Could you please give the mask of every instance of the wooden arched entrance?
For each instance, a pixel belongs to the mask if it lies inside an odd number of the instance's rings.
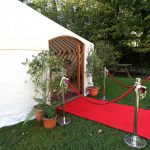
[[[82,94],[84,93],[84,50],[84,44],[79,40],[73,37],[69,36],[61,36],[54,38],[50,40],[49,41],[49,49],[53,51],[54,53],[59,59],[64,61],[65,63],[66,75],[70,80],[74,87]]]

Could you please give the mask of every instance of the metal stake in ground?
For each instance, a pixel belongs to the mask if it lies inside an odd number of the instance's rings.
[[[64,83],[65,85],[64,80],[70,80],[67,78],[63,77],[60,83],[60,86],[62,86],[62,103],[63,101],[62,110],[63,116],[57,119],[57,123],[61,125],[62,126],[66,125],[71,123],[71,119],[68,117],[66,117],[65,112],[65,90]]]
[[[103,85],[103,93],[102,91],[103,95],[103,99],[101,100],[106,100],[106,78],[108,73],[108,69],[107,71],[106,67],[104,67],[104,72]]]
[[[135,90],[136,94],[136,97],[134,111],[134,131],[133,135],[126,135],[124,139],[125,143],[130,146],[132,147],[139,148],[144,148],[146,146],[146,142],[145,139],[142,138],[137,135],[138,118],[138,112],[139,104],[139,100],[141,95],[140,94],[140,89],[141,87],[146,89],[146,87],[142,86],[141,85],[141,80],[140,78],[136,78],[136,83],[135,81],[136,86]],[[143,99],[143,96],[142,97]]]

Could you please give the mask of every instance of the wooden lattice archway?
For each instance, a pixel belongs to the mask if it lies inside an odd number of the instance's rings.
[[[53,51],[56,56],[61,60],[62,60],[66,62],[66,73],[67,75],[70,79],[72,83],[78,90],[82,95],[84,92],[84,50],[84,44],[79,40],[73,37],[69,36],[61,36],[54,38],[50,40],[49,41],[49,49]]]

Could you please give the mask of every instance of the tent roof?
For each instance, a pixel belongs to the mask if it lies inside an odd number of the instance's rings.
[[[77,39],[89,47],[89,46],[93,47],[93,44],[72,32],[63,27],[36,11],[29,7],[23,3],[17,0],[0,0],[1,5],[0,6],[0,16],[1,20],[0,31],[0,49],[15,49],[22,50],[20,49],[29,50],[44,50],[48,49],[48,41],[51,39],[61,36],[68,36],[73,37]],[[59,42],[62,41],[61,43],[63,44],[62,37]]]

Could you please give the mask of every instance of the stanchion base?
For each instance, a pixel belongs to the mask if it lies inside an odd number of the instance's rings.
[[[124,139],[125,143],[129,146],[137,148],[144,148],[146,146],[146,142],[145,139],[142,138],[138,136],[132,135],[126,135]]]
[[[71,119],[68,117],[61,117],[57,119],[57,123],[61,125],[62,126],[66,125],[71,123]]]

